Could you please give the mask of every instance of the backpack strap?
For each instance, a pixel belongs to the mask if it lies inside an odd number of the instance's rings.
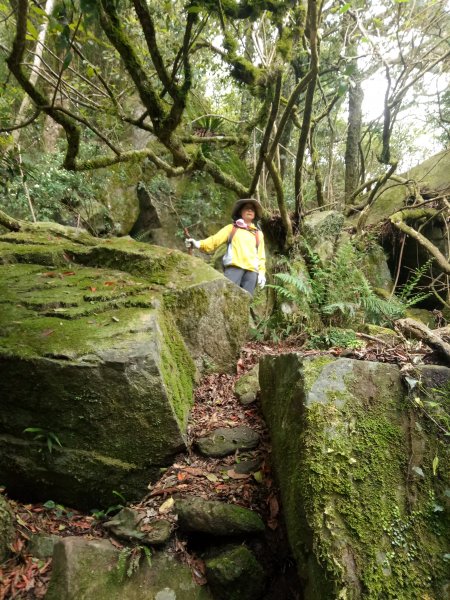
[[[227,245],[230,245],[235,234],[238,228],[237,226],[233,224],[233,227],[231,231],[227,241]],[[254,233],[255,237],[256,249],[258,250],[260,242],[259,234],[259,230],[257,228]],[[251,233],[253,233],[252,230]]]

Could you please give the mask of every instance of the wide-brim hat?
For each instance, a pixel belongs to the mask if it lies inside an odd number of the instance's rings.
[[[252,204],[254,208],[257,219],[261,219],[263,212],[261,204],[254,198],[245,198],[247,199],[242,199],[236,202],[233,208],[232,213],[232,219],[235,220],[240,217],[240,212],[243,206],[247,204]]]

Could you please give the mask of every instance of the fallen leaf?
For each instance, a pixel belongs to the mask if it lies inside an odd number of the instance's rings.
[[[169,498],[163,502],[159,508],[159,513],[162,514],[169,512],[173,508],[174,504],[174,500],[173,497]]]
[[[76,274],[74,271],[65,271],[67,272],[63,272],[62,275],[67,276],[72,276]]]
[[[205,476],[210,482],[217,482],[218,480],[218,478],[215,474],[211,473],[206,473]]]
[[[90,291],[92,292],[96,292],[97,290],[97,288],[95,287],[89,287]]]
[[[47,329],[45,330],[41,333],[41,335],[46,337],[47,336],[53,335],[54,331],[53,329]]]
[[[116,285],[116,282],[114,281],[108,281],[104,282],[104,285],[107,286],[112,286]]]

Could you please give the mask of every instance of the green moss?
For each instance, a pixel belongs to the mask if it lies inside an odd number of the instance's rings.
[[[181,429],[184,430],[186,426],[188,414],[193,402],[193,391],[196,375],[196,371],[195,366],[181,337],[176,328],[171,316],[166,313],[159,323],[163,337],[163,341],[161,349],[161,361],[160,366],[167,393],[169,394],[169,399],[177,418]]]
[[[302,375],[304,379],[305,388],[309,390],[319,374],[326,365],[331,363],[335,361],[334,357],[330,355],[324,355],[322,356],[318,356],[311,360],[305,360],[303,363]]]
[[[270,371],[261,365],[264,414],[271,427],[272,442],[281,486],[290,542],[301,572],[317,579],[315,592],[310,591],[310,598],[351,597],[359,587],[361,592],[355,596],[372,600],[380,598],[410,600],[427,597],[442,598],[445,581],[445,535],[448,530],[442,517],[441,500],[436,500],[438,481],[433,475],[432,460],[436,455],[446,464],[449,451],[436,444],[435,435],[427,438],[422,465],[424,477],[417,477],[411,469],[411,453],[410,441],[418,431],[401,413],[405,408],[398,370],[394,367],[341,359],[329,367],[330,360],[295,360],[280,373],[275,365]],[[289,436],[285,434],[289,422]]]

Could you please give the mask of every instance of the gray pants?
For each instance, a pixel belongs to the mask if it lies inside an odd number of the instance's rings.
[[[245,270],[241,268],[231,266],[224,269],[224,275],[231,281],[248,292],[253,296],[257,281],[258,273],[256,272]]]

